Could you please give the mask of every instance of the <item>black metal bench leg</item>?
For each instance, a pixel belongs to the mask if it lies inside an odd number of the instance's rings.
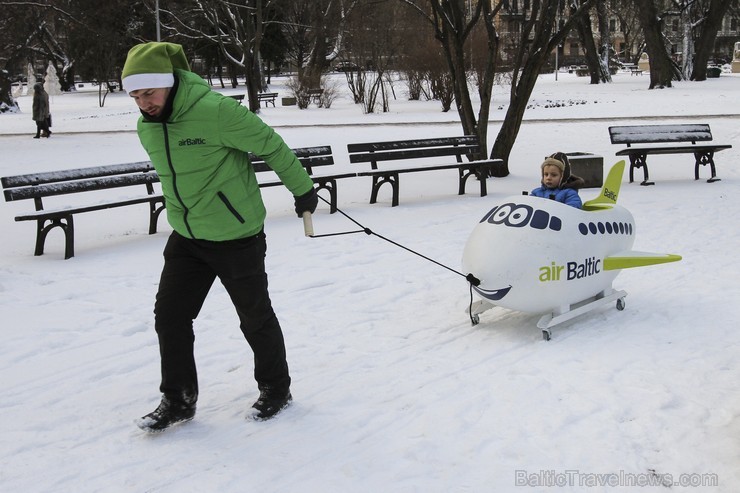
[[[74,229],[73,216],[69,215],[61,218],[50,219],[47,225],[45,220],[37,220],[37,232],[36,243],[34,253],[35,256],[40,256],[44,254],[45,243],[48,233],[55,228],[59,227],[64,231],[65,239],[65,260],[74,256]]]
[[[379,189],[385,183],[390,183],[392,187],[392,206],[394,207],[399,204],[399,197],[398,176],[397,172],[392,174],[380,176],[373,176],[373,184],[371,193],[370,204],[376,203]]]
[[[369,204],[375,204],[377,201],[378,190],[380,185],[383,183],[379,181],[381,177],[373,176],[373,180],[370,200]]]
[[[37,220],[37,232],[35,248],[34,253],[35,256],[39,256],[43,255],[44,249],[45,240],[49,229],[55,226],[53,224],[47,229],[44,225],[46,221],[44,220]]]
[[[73,216],[67,216],[67,224],[61,226],[65,233],[65,260],[74,257],[74,231]]]
[[[649,181],[649,174],[648,167],[646,161],[646,154],[641,153],[639,154],[630,154],[630,161],[631,164],[630,169],[630,183],[634,182],[634,168],[642,168],[643,170],[644,179],[640,184],[644,186],[650,185],[654,185],[654,182]]]
[[[330,213],[332,214],[338,211],[337,202],[336,179],[329,179],[327,180],[321,180],[317,182],[318,186],[317,188],[317,192],[321,190],[327,190],[330,195]]]
[[[480,196],[483,197],[487,195],[486,168],[487,167],[482,167],[471,166],[469,167],[459,169],[459,195],[465,195],[467,180],[472,176],[476,176],[480,183]]]
[[[326,188],[329,190],[330,196],[330,214],[336,213],[338,209],[337,204],[337,197],[336,180],[332,179],[328,181]]]
[[[165,208],[165,205],[163,199],[159,199],[149,203],[150,209],[150,215],[149,234],[156,234],[157,230],[158,217]],[[158,206],[157,204],[162,204]]]
[[[699,180],[699,166],[709,164],[710,166],[711,177],[706,181],[709,183],[722,180],[716,177],[716,170],[712,151],[708,151],[706,152],[695,152],[695,180]]]

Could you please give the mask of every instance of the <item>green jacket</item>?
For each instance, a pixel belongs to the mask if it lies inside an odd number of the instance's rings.
[[[138,122],[137,129],[140,140],[159,176],[165,201],[168,220],[175,231],[187,238],[221,241],[237,239],[257,234],[263,227],[266,211],[255,174],[248,158],[247,151],[262,156],[292,194],[297,196],[307,193],[313,186],[312,180],[281,137],[258,117],[236,101],[211,90],[204,80],[192,72],[176,70],[175,75],[179,81],[172,105],[172,112],[165,122],[154,122],[141,117]]]

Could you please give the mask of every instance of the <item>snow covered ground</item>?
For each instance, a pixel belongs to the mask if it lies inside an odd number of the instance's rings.
[[[492,309],[473,327],[465,313],[470,296],[464,278],[370,235],[304,238],[301,222],[293,216],[291,195],[282,187],[263,190],[268,209],[268,264],[273,302],[284,329],[293,380],[294,405],[276,419],[262,424],[243,419],[257,392],[252,376],[252,357],[225,291],[215,285],[195,325],[201,392],[196,420],[157,436],[144,435],[131,422],[158,405],[159,364],[152,309],[169,226],[161,219],[159,234],[148,236],[145,205],[76,216],[76,257],[64,262],[62,232],[51,233],[43,257],[33,257],[34,224],[14,222],[12,217],[33,207],[29,202],[4,203],[0,208],[0,317],[1,323],[0,490],[4,492],[359,492],[676,491],[733,492],[740,483],[740,282],[740,228],[740,75],[730,73],[701,83],[683,82],[670,89],[648,91],[648,78],[619,73],[612,84],[591,86],[587,79],[564,73],[541,76],[511,157],[511,177],[489,180],[489,196],[457,196],[454,172],[419,173],[401,178],[401,206],[391,209],[389,192],[369,206],[369,182],[359,178],[339,182],[339,208],[367,228],[458,270],[463,247],[475,224],[500,198],[536,187],[542,157],[558,150],[589,152],[603,156],[607,166],[617,160],[606,129],[612,124],[710,123],[716,141],[734,146],[716,155],[719,182],[694,181],[691,155],[649,157],[652,188],[624,182],[619,202],[633,213],[637,226],[635,249],[681,254],[682,262],[621,272],[614,285],[629,292],[624,312],[609,307],[555,328],[551,342],[542,341],[537,315]],[[147,159],[134,132],[137,110],[128,96],[114,92],[100,109],[95,91],[52,97],[53,136],[34,141],[29,98],[20,97],[21,114],[0,115],[0,176]],[[340,169],[347,169],[346,143],[462,134],[454,113],[441,113],[437,102],[407,102],[400,82],[389,114],[363,115],[346,94],[329,109],[265,108],[261,117],[276,127],[291,147],[331,144]],[[314,217],[316,234],[357,229],[353,222],[321,205]],[[492,143],[504,114],[509,87],[496,87],[489,135]],[[281,78],[270,89],[287,95]],[[587,188],[580,196],[591,199],[597,190]]]

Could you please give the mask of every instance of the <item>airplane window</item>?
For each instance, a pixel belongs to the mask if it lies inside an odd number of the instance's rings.
[[[514,227],[521,227],[528,224],[530,217],[532,214],[532,208],[528,206],[524,205],[520,205],[515,208],[512,211],[506,219],[506,225]]]
[[[535,210],[530,225],[532,228],[539,229],[543,229],[547,228],[550,216],[548,213],[542,210]]]
[[[489,222],[495,224],[501,224],[504,220],[511,212],[515,204],[508,203],[500,206],[492,216],[490,217]]]
[[[562,222],[561,219],[555,216],[552,216],[550,222],[550,229],[556,231],[560,231],[562,226]]]

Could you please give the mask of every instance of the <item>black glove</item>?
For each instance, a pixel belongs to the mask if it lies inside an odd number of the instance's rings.
[[[313,187],[310,191],[300,196],[294,196],[295,202],[295,211],[300,218],[304,212],[308,212],[312,213],[316,210],[318,203],[318,196],[315,189]]]

